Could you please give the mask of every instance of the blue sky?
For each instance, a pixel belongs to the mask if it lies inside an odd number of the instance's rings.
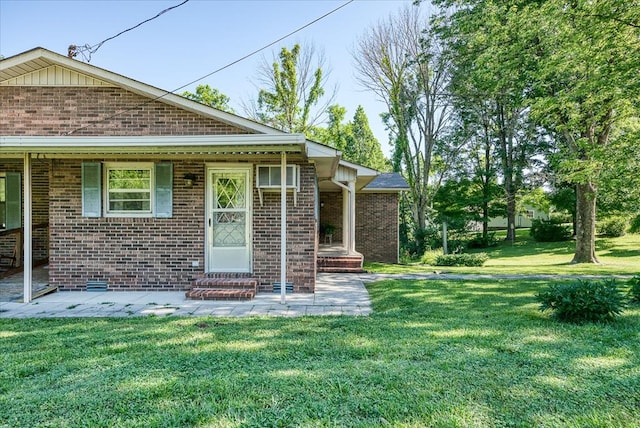
[[[191,0],[185,4],[162,15],[156,19],[105,43],[92,57],[89,63],[166,90],[174,90],[271,42],[343,4],[347,0],[271,1]],[[263,55],[269,58],[283,46],[312,43],[319,49],[323,49],[331,72],[330,86],[337,84],[339,88],[335,102],[347,108],[347,118],[351,119],[358,104],[363,105],[370,121],[371,126],[385,153],[389,156],[388,137],[379,117],[385,106],[372,95],[359,87],[355,79],[351,53],[359,37],[370,27],[412,1],[408,0],[356,0],[344,8],[261,53],[199,82],[209,84],[229,96],[237,113],[243,114],[240,102],[256,96],[256,69]],[[182,0],[161,1],[157,0],[115,0],[111,1],[83,0],[60,1],[50,0],[0,0],[0,55],[8,57],[39,46],[66,55],[69,44],[93,45],[155,15],[166,8],[179,4]],[[185,89],[194,91],[195,84]]]

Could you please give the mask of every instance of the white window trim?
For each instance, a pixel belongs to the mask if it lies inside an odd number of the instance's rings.
[[[105,162],[103,165],[103,178],[104,188],[103,192],[104,202],[104,217],[154,217],[155,213],[155,170],[153,162]],[[109,171],[114,169],[148,169],[150,172],[150,186],[149,190],[150,194],[150,210],[143,212],[117,211],[111,211],[109,208],[110,204],[109,195]]]
[[[280,184],[278,184],[264,183],[260,181],[260,168],[268,168],[270,171],[273,167],[279,170],[282,166],[273,164],[275,165],[256,165],[256,186],[259,196],[260,206],[264,206],[264,201],[263,192],[278,192],[281,188]],[[297,208],[297,194],[300,190],[300,167],[296,164],[287,164],[286,169],[293,168],[293,177],[294,185],[286,185],[286,191],[293,191],[294,204]],[[271,177],[271,173],[269,172],[269,177]]]
[[[267,168],[270,170],[273,168],[280,170],[281,166],[279,165],[256,165],[256,172],[257,188],[266,189],[273,189],[278,190],[282,187],[278,184],[264,183],[260,181],[260,168]],[[293,172],[293,185],[286,185],[287,189],[294,189],[299,192],[300,174],[300,170],[297,164],[287,164],[286,167],[287,169],[292,168]],[[271,173],[268,173],[269,177],[271,177]]]

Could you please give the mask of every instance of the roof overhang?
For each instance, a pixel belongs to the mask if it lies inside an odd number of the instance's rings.
[[[344,160],[340,160],[340,166],[353,169],[356,171],[356,190],[360,191],[372,181],[375,177],[379,175],[378,171],[367,167]]]
[[[86,137],[64,136],[60,137],[30,136],[25,137],[7,136],[0,136],[0,157],[11,157],[22,156],[29,153],[33,155],[49,155],[53,157],[64,157],[84,155],[201,155],[212,154],[244,154],[248,155],[274,153],[306,153],[306,141],[304,136],[299,134],[248,134],[244,135],[166,136],[110,137]]]
[[[335,174],[340,161],[341,152],[334,148],[322,144],[307,140],[306,145],[306,152],[307,158],[315,163],[317,176],[319,181],[331,179]]]

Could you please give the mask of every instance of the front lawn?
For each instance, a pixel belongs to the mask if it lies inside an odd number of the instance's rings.
[[[544,243],[535,242],[528,234],[528,229],[520,229],[515,243],[500,241],[498,246],[480,250],[474,250],[468,252],[486,252],[490,259],[481,267],[442,267],[423,265],[415,263],[406,265],[392,265],[380,263],[366,263],[365,269],[376,272],[385,273],[431,273],[435,271],[457,273],[527,274],[562,274],[599,275],[618,274],[631,275],[640,273],[640,234],[630,234],[617,238],[611,238],[599,237],[596,241],[596,254],[601,264],[571,264],[575,248],[575,241]]]
[[[0,320],[0,426],[15,427],[168,427],[385,426],[416,427],[494,427],[517,426],[616,427],[640,426],[640,308],[634,307],[612,324],[575,326],[558,323],[538,311],[533,294],[547,283],[543,281],[383,281],[369,285],[375,313],[368,317],[328,317],[227,319],[159,317],[123,319],[64,319]]]

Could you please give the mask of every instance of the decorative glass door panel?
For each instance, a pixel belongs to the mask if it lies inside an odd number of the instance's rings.
[[[209,208],[208,220],[210,240],[209,265],[211,271],[232,272],[250,272],[251,268],[250,233],[250,205],[248,196],[250,195],[250,169],[238,170],[222,170],[210,169]]]

